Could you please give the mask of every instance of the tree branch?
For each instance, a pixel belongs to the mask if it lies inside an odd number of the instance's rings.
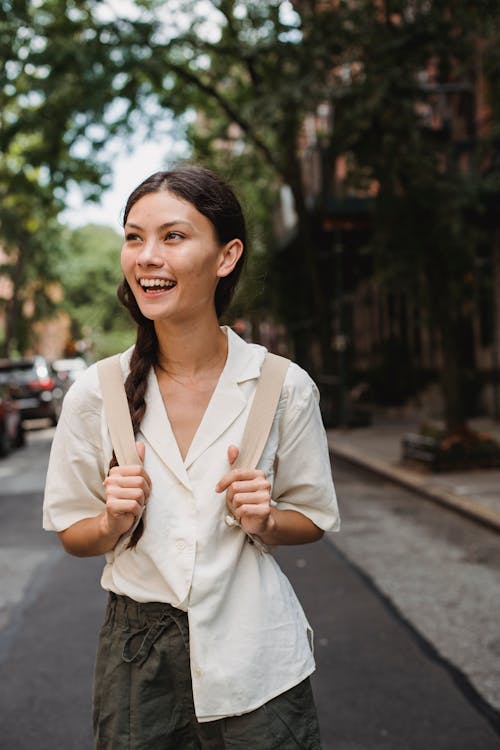
[[[283,175],[283,171],[281,166],[268,146],[258,135],[252,127],[214,86],[200,79],[198,76],[181,65],[169,61],[168,64],[171,70],[182,79],[196,87],[199,91],[213,99],[218,104],[221,109],[234,123],[238,125],[255,146],[265,157],[268,162],[272,165],[279,175]]]

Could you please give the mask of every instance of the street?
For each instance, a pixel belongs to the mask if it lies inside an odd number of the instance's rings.
[[[334,460],[334,474],[343,521],[341,533],[325,538],[319,544],[279,549],[277,556],[296,589],[314,629],[318,669],[313,679],[325,750],[492,750],[500,748],[500,553],[497,534],[369,474]],[[101,559],[76,559],[64,554],[55,535],[41,531],[41,502],[45,468],[53,430],[30,431],[27,447],[0,461],[0,500],[3,522],[0,528],[0,710],[0,750],[90,750],[90,696],[93,658],[105,597],[99,586]]]

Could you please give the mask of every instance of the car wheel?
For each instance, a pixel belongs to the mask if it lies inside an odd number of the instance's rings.
[[[15,445],[16,448],[20,448],[26,445],[26,436],[25,431],[22,425],[22,423],[19,423],[18,429],[16,434]]]
[[[0,456],[3,457],[7,456],[11,451],[12,447],[10,437],[4,424],[1,429],[0,436]]]

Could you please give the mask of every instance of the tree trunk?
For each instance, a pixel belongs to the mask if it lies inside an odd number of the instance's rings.
[[[496,229],[493,245],[493,284],[492,307],[492,315],[494,323],[493,330],[492,357],[493,385],[493,415],[496,420],[500,420],[500,316],[500,230]]]
[[[441,320],[441,335],[444,361],[441,376],[441,380],[444,403],[444,415],[447,434],[465,433],[467,423],[467,407],[464,389],[463,371],[460,365],[461,358],[460,353],[460,327],[456,320]]]
[[[467,428],[466,419],[467,413],[461,351],[460,325],[461,315],[460,310],[463,298],[459,290],[454,287],[455,279],[451,277],[446,251],[438,247],[433,248],[429,247],[426,256],[423,279],[427,287],[427,304],[430,324],[439,335],[443,360],[440,375],[441,392],[443,401],[445,429],[448,434],[464,434]]]
[[[443,360],[441,375],[441,385],[444,407],[444,418],[447,434],[464,433],[466,430],[467,412],[462,364],[461,349],[459,302],[449,287],[445,265],[440,263],[440,255],[437,251],[434,255],[435,267],[427,277],[429,281],[430,305],[431,319],[439,332],[441,341]]]
[[[300,165],[295,159],[288,176],[289,183],[293,194],[297,216],[297,224],[299,242],[305,273],[313,301],[314,333],[319,342],[320,358],[319,371],[325,373],[332,372],[331,323],[331,319],[328,296],[325,292],[316,245],[311,236],[310,216],[306,204],[300,171]]]

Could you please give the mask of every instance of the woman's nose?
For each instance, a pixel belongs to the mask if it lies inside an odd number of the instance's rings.
[[[161,265],[163,261],[161,254],[159,242],[154,238],[147,240],[143,243],[140,253],[137,257],[137,263],[140,265]]]

